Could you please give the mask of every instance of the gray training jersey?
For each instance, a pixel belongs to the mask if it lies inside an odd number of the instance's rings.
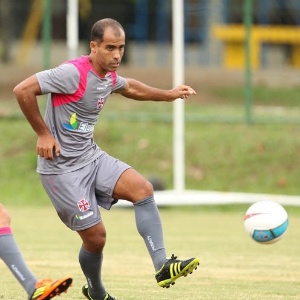
[[[44,174],[60,174],[73,171],[87,165],[101,155],[102,151],[96,144],[93,138],[94,127],[98,119],[100,113],[109,95],[114,91],[124,87],[125,83],[125,79],[120,76],[115,72],[110,72],[104,77],[99,76],[90,63],[88,56],[83,56],[67,62],[55,68],[37,73],[36,75],[43,95],[49,93],[47,107],[45,114],[45,121],[54,137],[57,139],[60,145],[60,156],[54,158],[53,161],[38,157],[38,161],[37,172]]]

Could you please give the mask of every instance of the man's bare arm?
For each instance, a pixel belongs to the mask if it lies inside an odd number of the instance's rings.
[[[38,137],[36,149],[38,155],[47,159],[53,159],[54,151],[56,155],[59,155],[59,145],[52,135],[49,129],[44,121],[39,109],[37,101],[37,96],[41,94],[41,90],[39,84],[37,80],[36,75],[31,76],[20,83],[15,87],[13,91],[16,97],[20,107],[23,113],[32,127],[36,133]]]
[[[166,101],[170,102],[176,99],[180,98],[185,99],[192,95],[196,95],[196,92],[190,87],[186,85],[181,85],[169,90],[165,90],[157,88],[152,87],[134,79],[127,79],[126,83],[123,89],[119,90],[117,92],[128,98],[144,101],[148,100],[157,101]]]

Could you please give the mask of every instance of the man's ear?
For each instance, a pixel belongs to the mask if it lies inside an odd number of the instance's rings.
[[[92,53],[95,53],[96,52],[96,48],[97,44],[95,41],[91,41],[90,44],[90,49]]]

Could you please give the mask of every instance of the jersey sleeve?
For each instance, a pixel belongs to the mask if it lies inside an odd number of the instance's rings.
[[[126,82],[126,79],[118,75],[116,77],[116,81],[113,87],[112,92],[114,92],[115,91],[123,88]]]
[[[36,73],[36,76],[40,86],[42,94],[54,93],[63,94],[73,94],[77,90],[79,83],[80,79],[80,75],[78,69],[74,65],[70,63],[66,63],[59,66],[55,68],[43,71]]]

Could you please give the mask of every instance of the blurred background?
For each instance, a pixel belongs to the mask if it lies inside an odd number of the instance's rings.
[[[300,0],[184,0],[182,9],[184,34],[184,82],[192,86],[197,92],[197,96],[186,102],[184,110],[186,159],[185,163],[186,187],[190,189],[299,195],[300,191],[299,182],[300,142],[298,135],[300,116],[299,96],[300,88]],[[53,67],[68,59],[89,53],[90,30],[95,21],[105,17],[115,18],[124,26],[126,33],[126,51],[119,71],[119,75],[132,77],[161,88],[172,88],[174,70],[172,25],[178,21],[171,10],[176,0],[30,0],[0,0],[0,120],[5,128],[19,123],[21,114],[12,93],[13,87],[26,77],[40,70]],[[96,136],[113,149],[112,154],[132,164],[146,176],[150,176],[160,189],[173,188],[172,133],[172,108],[167,104],[153,105],[125,102],[118,99],[107,108]],[[68,16],[71,12],[70,3],[77,3],[74,31],[78,28],[78,40],[69,40]],[[3,170],[12,168],[7,159],[1,163],[2,178],[7,177]],[[31,147],[30,166],[31,170],[35,168],[34,147]],[[3,150],[2,155],[18,153],[20,145],[11,150]],[[120,142],[132,147],[128,152],[118,146]],[[106,122],[112,132],[109,138],[104,130]],[[33,132],[29,139],[34,146],[35,138]],[[122,126],[114,128],[116,119]],[[3,134],[1,146],[6,145]],[[131,130],[123,131],[129,125]],[[139,155],[132,155],[137,150]]]
[[[193,79],[202,80],[206,83],[222,84],[226,81],[234,81],[238,84],[245,84],[249,77],[251,82],[270,86],[286,85],[294,87],[299,85],[300,51],[300,0],[259,0],[255,1],[245,0],[184,0],[183,4],[184,26],[184,62],[188,83],[194,83]],[[56,65],[75,56],[89,53],[89,41],[91,25],[100,18],[109,17],[119,20],[126,30],[127,45],[122,65],[136,69],[136,75],[143,68],[172,70],[172,22],[176,16],[172,16],[172,0],[77,0],[73,3],[78,3],[78,34],[78,45],[75,52],[68,44],[67,14],[71,11],[68,7],[72,1],[51,0],[33,0],[29,1],[11,0],[0,0],[0,63],[4,74],[9,67],[23,68],[23,74]],[[1,89],[7,86],[8,79],[1,75],[0,85]],[[292,115],[297,113],[293,108]],[[275,113],[280,114],[280,108]],[[193,73],[187,73],[192,69]]]
[[[243,41],[242,35],[239,36],[239,28],[231,25],[243,25],[245,14],[251,14],[253,25],[258,26],[258,45],[259,49],[255,55],[254,67],[263,69],[274,67],[300,68],[298,27],[300,23],[300,0],[263,0],[251,1],[251,9],[245,12],[245,1],[233,0],[184,0],[184,24],[186,51],[186,65],[193,65],[239,69],[243,68],[242,55],[240,47]],[[104,17],[112,17],[120,21],[126,30],[128,45],[125,61],[133,65],[147,65],[152,64],[169,66],[171,59],[169,54],[172,37],[172,0],[78,0],[79,10],[79,35],[81,51],[87,52],[91,26],[97,20]],[[43,55],[36,55],[38,50],[42,47],[43,41],[51,40],[51,61],[53,65],[67,57],[63,55],[59,57],[67,39],[66,25],[67,7],[68,1],[52,0],[33,0],[29,1],[11,0],[1,0],[0,20],[1,38],[1,63],[39,63]],[[235,60],[230,54],[236,49],[236,55]],[[139,53],[141,45],[145,47],[143,53]],[[261,32],[267,28],[269,33]],[[47,36],[49,30],[51,35]]]

